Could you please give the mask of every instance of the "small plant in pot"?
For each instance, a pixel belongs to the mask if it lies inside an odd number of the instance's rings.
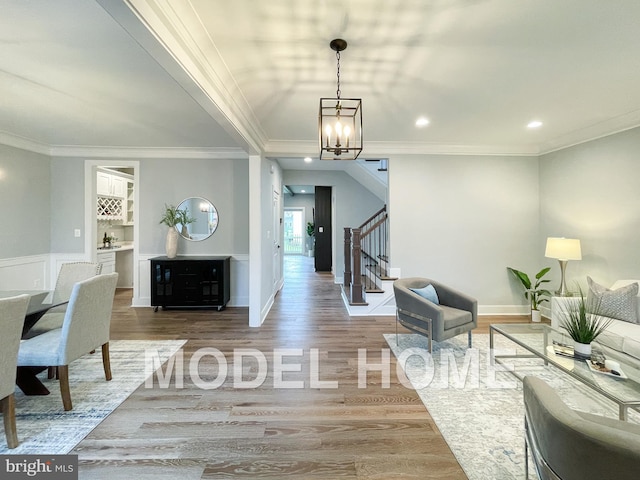
[[[579,296],[566,302],[562,308],[562,313],[563,317],[561,324],[567,331],[569,335],[574,341],[574,355],[588,358],[591,354],[591,343],[611,324],[612,320],[599,314],[600,306],[600,302],[596,299],[589,301],[585,300],[582,290],[578,286]]]
[[[535,322],[540,322],[541,318],[539,307],[542,303],[548,301],[548,298],[551,294],[549,290],[540,287],[545,283],[551,282],[548,280],[542,278],[550,271],[551,267],[544,268],[535,275],[535,283],[533,283],[528,275],[521,271],[508,267],[507,268],[520,282],[525,289],[524,296],[530,301],[532,321]]]
[[[165,245],[166,254],[168,258],[174,258],[177,256],[178,232],[175,227],[180,224],[184,214],[182,210],[173,205],[165,205],[165,211],[159,223],[164,224],[168,226],[167,235]]]

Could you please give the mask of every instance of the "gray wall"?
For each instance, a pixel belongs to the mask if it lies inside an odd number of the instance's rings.
[[[460,156],[427,155],[423,156],[393,156],[389,162],[389,197],[391,244],[391,267],[400,267],[402,277],[420,276],[437,279],[476,297],[481,305],[519,305],[524,303],[521,292],[508,276],[507,266],[530,272],[539,272],[541,243],[539,233],[538,161],[536,157]]]
[[[540,160],[541,216],[541,238],[543,242],[549,236],[561,236],[580,239],[583,257],[582,261],[570,261],[567,266],[567,284],[569,288],[575,287],[576,280],[585,288],[587,274],[600,283],[610,286],[617,279],[640,279],[640,251],[638,247],[638,239],[640,235],[640,128],[623,132],[542,156]],[[555,261],[554,272],[559,283],[559,264]]]
[[[207,159],[167,159],[140,160],[140,189],[140,254],[162,254],[165,250],[166,226],[159,223],[163,213],[165,204],[177,205],[187,197],[196,196],[208,199],[218,209],[219,219],[218,227],[212,238],[199,242],[195,242],[179,239],[178,254],[196,255],[233,254],[249,254],[248,160],[236,159],[231,160]]]
[[[3,214],[3,225],[0,229],[0,259],[49,253],[51,240],[51,217],[52,213],[51,198],[51,172],[48,156],[0,145],[0,204]]]
[[[283,173],[284,177],[283,182],[287,185],[300,185],[329,186],[333,187],[332,192],[335,208],[334,229],[333,233],[334,241],[333,245],[336,262],[333,266],[334,275],[341,283],[344,269],[344,260],[343,243],[345,227],[357,227],[371,215],[380,209],[385,203],[343,171],[314,171],[288,170]]]
[[[84,252],[84,239],[90,226],[84,226],[85,180],[85,174],[84,159],[78,158],[54,157],[51,160],[51,253],[75,253]],[[74,237],[74,229],[81,229],[81,238]]]
[[[219,226],[213,236],[203,242],[195,242],[179,239],[178,254],[248,254],[249,232],[248,207],[248,161],[240,159],[167,159],[141,159],[139,173],[140,227],[139,250],[141,254],[161,254],[165,252],[166,226],[159,224],[166,203],[177,205],[187,197],[196,196],[204,197],[214,204],[219,214]],[[84,223],[84,159],[59,157],[52,159],[51,214],[52,227],[51,252],[58,253],[84,252],[84,239],[72,237],[74,228],[81,228],[84,236],[87,227]]]

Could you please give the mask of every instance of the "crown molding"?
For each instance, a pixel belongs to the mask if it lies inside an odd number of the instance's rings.
[[[238,148],[159,148],[137,147],[116,147],[82,146],[53,146],[50,148],[51,156],[58,157],[108,158],[127,159],[143,159],[166,158],[189,159],[248,159],[248,154]]]
[[[155,0],[126,0],[122,3],[105,0],[98,0],[102,7],[113,16],[116,21],[153,56],[233,138],[248,151],[252,153],[260,153],[266,140],[266,135],[254,113],[197,14],[189,2],[170,2]],[[138,20],[133,22],[132,15]],[[140,28],[143,24],[146,31]]]
[[[361,157],[387,157],[391,155],[469,155],[514,156],[539,156],[539,150],[536,145],[524,146],[470,145],[437,144],[425,143],[379,142],[365,141]],[[265,156],[274,158],[290,156],[310,156],[317,159],[319,152],[318,142],[290,141],[280,141],[269,141],[265,147]]]
[[[0,144],[44,155],[51,155],[51,148],[49,145],[24,137],[13,134],[8,132],[0,131]]]
[[[640,110],[636,110],[620,116],[574,131],[551,140],[540,145],[540,155],[545,154],[560,150],[625,131],[635,128],[640,126]]]

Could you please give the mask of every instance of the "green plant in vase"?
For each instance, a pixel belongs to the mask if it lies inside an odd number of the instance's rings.
[[[167,225],[169,227],[174,227],[180,223],[181,216],[181,212],[177,207],[173,205],[169,205],[165,204],[165,212],[161,219],[159,223]]]
[[[574,353],[580,356],[589,357],[591,353],[591,343],[611,324],[612,318],[604,317],[600,314],[600,303],[599,299],[595,298],[589,301],[585,300],[582,289],[578,287],[579,295],[575,298],[570,298],[561,306],[562,316],[561,326],[566,329],[569,335],[574,340]]]
[[[517,278],[524,288],[524,295],[526,299],[530,301],[532,317],[532,321],[539,322],[541,317],[540,314],[539,307],[543,302],[547,302],[551,293],[548,289],[542,288],[543,284],[550,282],[550,280],[542,278],[550,271],[551,267],[542,268],[535,276],[535,282],[532,282],[530,278],[526,273],[510,267],[506,268]]]

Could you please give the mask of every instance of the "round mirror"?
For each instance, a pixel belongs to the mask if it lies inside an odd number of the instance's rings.
[[[214,205],[206,199],[201,197],[191,197],[182,201],[178,206],[178,210],[184,212],[182,222],[175,225],[176,230],[184,239],[195,241],[201,241],[210,237],[215,231],[218,225],[218,212]]]

